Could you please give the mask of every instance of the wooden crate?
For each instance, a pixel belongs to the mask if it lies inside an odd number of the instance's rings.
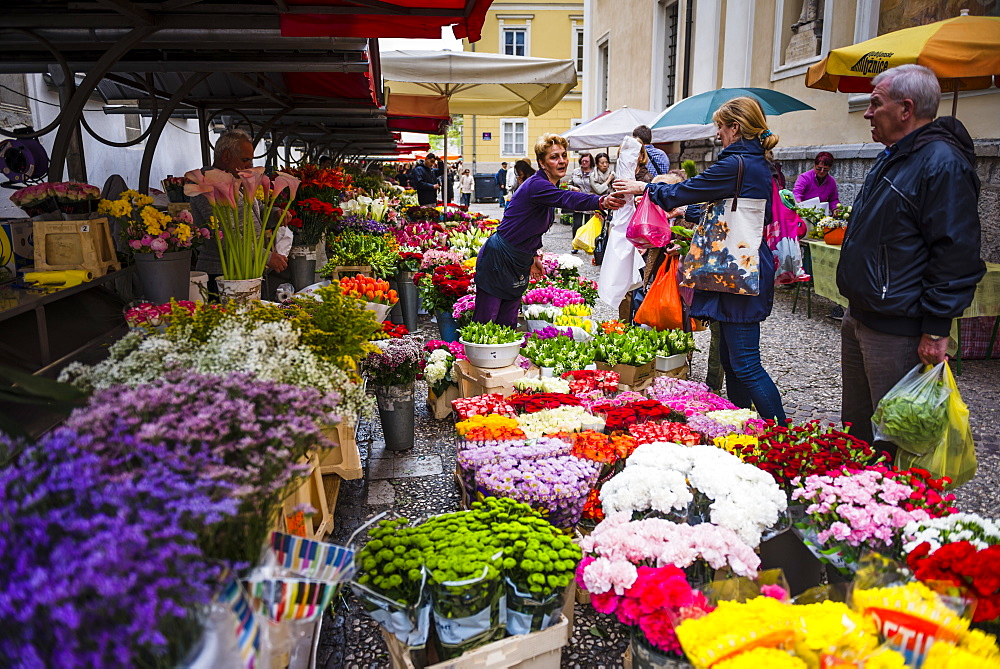
[[[557,624],[544,630],[525,635],[507,637],[472,650],[457,658],[427,665],[426,669],[560,669],[562,649],[572,636],[572,622],[564,615]],[[382,629],[382,635],[388,645],[392,669],[416,669],[408,650],[395,636]]]
[[[310,465],[310,473],[293,492],[284,499],[282,506],[282,513],[278,523],[280,531],[322,541],[332,527],[332,515],[329,509],[318,457],[314,452],[307,460]],[[297,511],[296,506],[307,504],[317,511],[308,517],[301,511]]]
[[[116,271],[120,269],[110,231],[107,217],[74,221],[35,221],[33,228],[34,257],[35,271],[68,270],[88,270],[96,277],[100,277],[111,271]]]
[[[428,392],[427,405],[435,419],[440,420],[447,418],[453,413],[452,403],[453,400],[460,398],[459,389],[457,386],[450,386],[441,396],[437,396],[429,387]]]
[[[323,429],[324,436],[338,446],[322,451],[320,461],[320,470],[323,475],[335,474],[346,480],[360,479],[363,475],[363,470],[356,438],[357,419],[342,421],[333,426],[329,426]]]

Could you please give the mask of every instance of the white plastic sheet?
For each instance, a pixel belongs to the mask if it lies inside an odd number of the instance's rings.
[[[610,225],[607,245],[598,282],[598,291],[600,299],[610,307],[617,309],[625,295],[631,290],[641,285],[641,272],[644,262],[637,250],[625,237],[628,224],[635,210],[634,196],[627,194],[625,205],[614,212]],[[615,174],[618,179],[634,179],[641,145],[634,137],[626,137],[620,145]]]

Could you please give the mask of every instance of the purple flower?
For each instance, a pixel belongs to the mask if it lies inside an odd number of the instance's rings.
[[[169,451],[116,431],[109,436],[141,459],[143,468],[128,468],[122,459],[104,457],[90,450],[74,432],[62,428],[37,444],[27,446],[14,463],[0,469],[0,587],[0,665],[77,667],[138,666],[156,657],[164,665],[176,665],[180,657],[171,656],[170,650],[182,653],[200,634],[195,611],[210,602],[222,575],[222,565],[207,560],[199,546],[197,532],[235,513],[236,501],[217,494],[217,486],[209,480],[190,481],[171,470]]]

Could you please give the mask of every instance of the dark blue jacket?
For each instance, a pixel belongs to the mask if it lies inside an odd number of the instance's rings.
[[[764,228],[772,221],[772,177],[770,167],[764,157],[764,150],[759,140],[740,139],[721,151],[718,160],[701,174],[676,184],[649,184],[645,190],[653,202],[665,210],[688,205],[687,220],[697,221],[700,214],[700,207],[689,206],[734,197],[736,191],[739,157],[743,156],[744,166],[743,184],[740,197],[766,200]],[[762,235],[760,247],[760,295],[752,296],[696,290],[691,309],[691,315],[696,318],[726,322],[751,323],[764,321],[771,312],[774,290],[774,265],[773,256]]]
[[[410,175],[410,184],[417,192],[419,205],[435,205],[437,200],[436,187],[437,183],[437,178],[431,169],[420,163],[415,166]]]
[[[507,170],[503,168],[500,168],[495,175],[495,181],[497,185],[502,191],[506,191]]]
[[[977,284],[986,271],[980,256],[981,228],[977,207],[981,183],[976,171],[973,141],[964,126],[954,117],[942,117],[906,135],[876,161],[854,203],[837,270],[838,290],[849,300],[851,315],[872,329],[902,336],[949,335],[952,319],[960,317],[973,300]]]

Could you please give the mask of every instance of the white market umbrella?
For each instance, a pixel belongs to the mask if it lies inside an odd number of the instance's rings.
[[[447,97],[449,114],[505,116],[527,116],[530,112],[537,116],[548,112],[578,84],[578,77],[574,61],[471,52],[400,50],[380,53],[381,67],[385,88],[394,95],[426,95]],[[447,132],[443,152],[447,155]]]
[[[468,52],[405,50],[380,53],[382,73],[385,85],[393,94],[447,96],[450,114],[480,114],[500,116],[527,116],[529,111],[537,116],[549,112],[578,82],[574,61]]]
[[[562,134],[569,143],[569,148],[575,151],[608,147],[620,145],[624,138],[631,135],[634,128],[640,125],[651,125],[658,113],[624,106],[616,110],[602,114]],[[659,128],[652,130],[653,143],[702,139],[715,136],[716,130],[713,124],[692,124]]]

